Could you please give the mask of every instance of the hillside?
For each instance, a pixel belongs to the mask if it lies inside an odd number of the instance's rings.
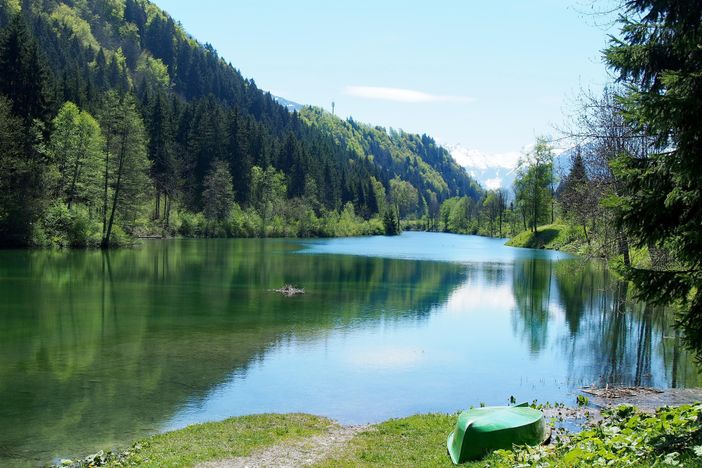
[[[6,156],[2,166],[21,171],[0,182],[7,194],[0,199],[0,245],[44,244],[55,234],[56,225],[37,222],[54,216],[61,226],[76,222],[74,211],[67,213],[56,204],[63,194],[65,205],[86,211],[88,236],[93,238],[101,220],[103,234],[114,218],[117,227],[128,235],[171,233],[185,225],[189,235],[336,235],[325,231],[320,221],[336,213],[330,224],[337,224],[344,210],[356,223],[376,217],[400,193],[410,195],[402,216],[422,216],[450,196],[478,196],[480,188],[432,139],[344,121],[315,109],[291,110],[243,76],[209,44],[200,44],[165,12],[146,0],[0,0],[0,93],[9,101],[7,115],[0,114],[10,136],[14,127],[8,123],[15,117],[23,121],[16,133],[37,133],[31,129],[38,121],[42,138],[20,143],[16,153],[33,154],[31,169]],[[109,145],[108,111],[118,103],[135,109],[133,129],[143,128],[143,141],[131,145],[137,155],[142,144],[148,160],[142,162],[149,178],[128,193],[120,188],[122,169],[110,166],[108,151],[96,155],[92,173],[75,165],[75,173],[89,178],[65,188],[68,149],[52,145],[60,123],[73,122],[70,118],[55,120],[69,101],[96,121]],[[231,209],[245,213],[231,227]],[[22,206],[19,200],[31,200],[30,207]],[[26,176],[35,179],[14,186]],[[72,193],[85,186],[85,193]],[[35,86],[20,86],[21,81]]]

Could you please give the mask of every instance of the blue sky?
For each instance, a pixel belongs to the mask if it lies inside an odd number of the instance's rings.
[[[337,115],[369,123],[429,134],[446,145],[458,145],[490,160],[511,160],[538,135],[554,134],[553,126],[561,123],[580,88],[598,89],[609,79],[600,54],[614,28],[601,17],[588,16],[592,0],[430,1],[376,1],[164,0],[155,0],[201,42],[210,42],[225,58],[260,87],[288,99],[329,109],[335,100]]]

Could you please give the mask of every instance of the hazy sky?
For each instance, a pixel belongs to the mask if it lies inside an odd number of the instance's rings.
[[[221,55],[261,88],[291,100],[329,108],[335,100],[337,115],[365,122],[428,134],[445,144],[458,144],[484,154],[517,153],[538,135],[553,133],[553,125],[562,122],[568,106],[581,87],[600,88],[607,80],[607,73],[600,56],[612,26],[588,14],[591,2],[564,0],[403,1],[221,0],[155,0],[201,42],[210,42]]]

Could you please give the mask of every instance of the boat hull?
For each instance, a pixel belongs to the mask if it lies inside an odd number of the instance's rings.
[[[462,412],[458,418],[455,429],[448,437],[447,446],[449,454],[454,464],[459,464],[469,460],[479,459],[495,449],[511,449],[513,445],[540,445],[548,439],[550,432],[541,411],[524,406],[516,407],[491,407],[477,408]]]

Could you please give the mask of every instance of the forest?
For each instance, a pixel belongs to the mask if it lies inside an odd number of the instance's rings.
[[[575,109],[569,128],[563,130],[563,137],[577,143],[572,151],[569,171],[562,175],[554,174],[552,153],[546,141],[539,141],[520,168],[514,190],[516,215],[521,218],[525,232],[512,239],[512,245],[558,248],[566,248],[583,255],[608,259],[624,277],[636,286],[636,298],[652,305],[672,305],[679,311],[678,322],[686,332],[688,343],[699,352],[702,348],[702,200],[702,125],[702,50],[699,45],[702,34],[702,4],[696,1],[656,2],[645,0],[629,0],[622,3],[619,35],[611,38],[603,58],[617,80],[600,92],[583,92]]]
[[[555,168],[553,139],[539,138],[521,160],[513,190],[483,190],[433,138],[340,119],[322,109],[310,107],[291,112],[223,59],[210,44],[200,44],[162,10],[146,0],[0,0],[0,245],[7,247],[37,246],[108,247],[129,244],[139,237],[296,237],[395,234],[406,228],[514,238],[511,245],[556,248],[610,260],[640,289],[640,297],[653,303],[679,305],[698,345],[702,344],[701,243],[700,117],[702,113],[702,53],[699,47],[701,5],[697,2],[655,2],[635,0],[624,2],[620,33],[605,51],[605,62],[618,79],[600,92],[584,91],[568,127],[559,138],[573,143],[565,174]]]
[[[0,246],[115,246],[128,244],[138,237],[190,236],[195,237],[335,236],[398,232],[401,218],[435,218],[440,203],[453,196],[479,198],[481,189],[433,138],[341,120],[318,108],[291,113],[220,57],[211,45],[198,43],[161,9],[146,0],[57,1],[53,0],[1,0],[0,13]]]

